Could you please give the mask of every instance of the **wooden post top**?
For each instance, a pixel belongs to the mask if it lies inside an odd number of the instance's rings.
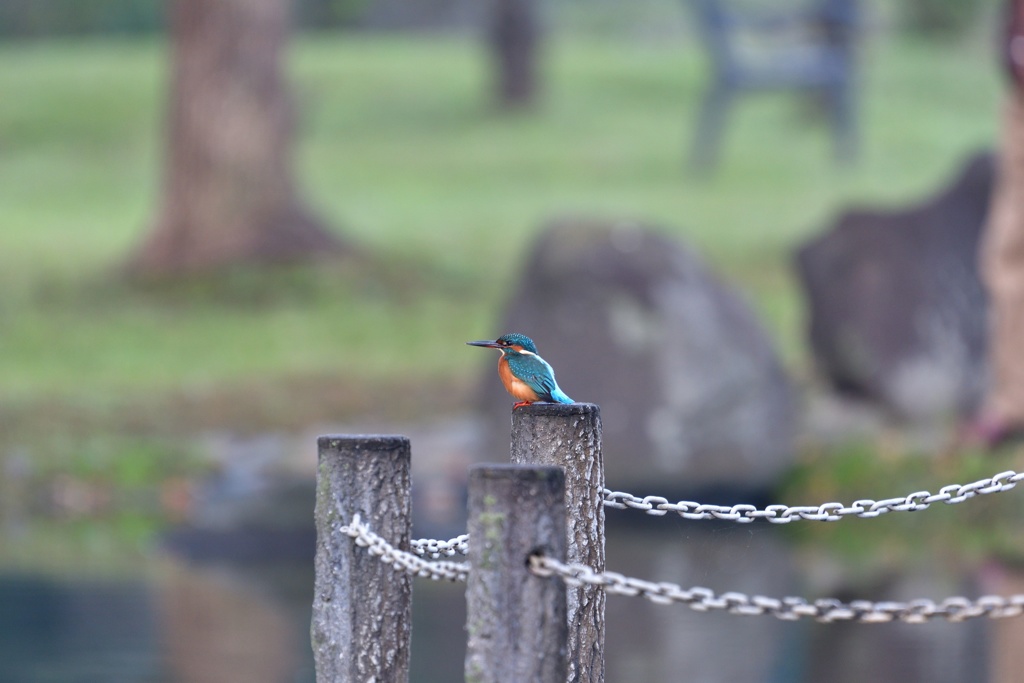
[[[346,434],[344,435],[325,435],[318,437],[317,444],[319,449],[337,450],[343,448],[347,449],[356,448],[366,450],[389,450],[406,446],[411,442],[408,437],[400,435],[371,434],[359,435]]]
[[[586,415],[594,413],[600,413],[600,405],[592,403],[574,403],[570,404],[556,403],[543,403],[539,402],[518,407],[514,409],[514,413],[523,415],[536,416],[563,416]]]

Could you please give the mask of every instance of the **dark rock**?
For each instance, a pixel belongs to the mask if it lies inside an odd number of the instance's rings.
[[[716,489],[724,496],[770,487],[792,460],[795,416],[794,393],[767,336],[748,307],[691,252],[670,238],[636,224],[566,219],[549,227],[535,244],[518,287],[495,334],[514,331],[533,336],[542,354],[555,368],[560,387],[576,400],[601,404],[608,487],[654,486],[660,494]],[[502,389],[492,366],[487,368],[483,405],[487,420],[484,459],[499,460],[508,457],[510,398]]]
[[[993,181],[994,165],[990,155],[980,154],[972,158],[957,178],[934,197],[902,211],[855,209],[844,212],[830,230],[799,248],[795,260],[808,302],[810,342],[819,367],[832,386],[840,392],[878,402],[902,418],[928,420],[973,411],[983,390],[986,301],[977,270],[978,245]]]

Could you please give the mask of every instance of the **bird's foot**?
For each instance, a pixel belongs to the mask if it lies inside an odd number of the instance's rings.
[[[524,406],[529,405],[532,403],[529,401],[520,401],[515,403],[514,404],[512,408],[514,411],[515,409]]]

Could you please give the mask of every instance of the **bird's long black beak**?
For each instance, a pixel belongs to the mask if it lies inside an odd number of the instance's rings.
[[[479,341],[470,341],[465,343],[468,345],[490,348],[500,348],[500,346],[497,342],[488,340],[481,340]]]

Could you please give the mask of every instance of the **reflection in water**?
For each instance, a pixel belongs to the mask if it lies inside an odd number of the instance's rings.
[[[764,683],[877,683],[986,681],[986,659],[985,630],[990,624],[980,620],[957,624],[938,622],[925,625],[895,624],[825,624],[781,621],[769,616],[741,617],[726,614],[696,612],[680,606],[666,607],[631,598],[609,599],[609,680],[679,680],[680,672],[686,672],[687,680],[727,683],[737,681]],[[914,598],[980,594],[975,582],[945,575],[940,567],[917,567],[906,577],[889,575],[881,582],[869,579],[850,584],[841,573],[827,581],[814,581],[817,574],[831,574],[829,558],[805,552],[787,543],[785,529],[767,524],[744,525],[662,520],[669,527],[653,533],[645,526],[610,532],[608,543],[609,566],[629,575],[711,589],[720,594],[732,590],[775,597],[795,596],[908,601]],[[633,648],[625,647],[625,639],[632,640]]]
[[[169,534],[146,582],[62,582],[22,576],[0,576],[0,683],[139,681],[149,683],[313,683],[313,669],[308,637],[313,553],[313,482],[285,482],[218,503],[193,525]],[[980,682],[1013,683],[1021,669],[1021,620],[913,625],[829,625],[695,612],[681,606],[658,606],[636,598],[613,596],[608,600],[608,682],[685,680],[715,683]],[[901,600],[1024,591],[1024,578],[993,567],[982,573],[983,587],[936,567],[908,569],[907,576],[873,574],[852,586],[827,558],[790,544],[783,529],[766,524],[742,525],[636,517],[609,511],[608,567],[630,576],[773,596],[798,595]],[[414,588],[413,683],[462,681],[465,609],[462,586],[417,581]]]
[[[297,628],[293,609],[269,595],[262,587],[236,572],[215,568],[193,567],[173,562],[165,579],[160,582],[160,620],[163,626],[163,643],[172,680],[184,683],[274,683],[297,680],[303,643]]]
[[[163,643],[172,680],[184,683],[312,683],[314,679],[308,633],[311,610],[315,540],[312,516],[315,493],[313,481],[291,479],[258,487],[258,495],[224,495],[208,503],[193,524],[168,534],[164,544],[167,557],[161,564],[157,586],[160,596],[160,620],[163,627]]]
[[[681,680],[681,671],[689,681],[800,681],[797,677],[780,678],[777,672],[786,661],[799,654],[787,646],[797,632],[793,625],[768,618],[743,618],[717,613],[700,613],[681,606],[661,606],[644,600],[612,596],[608,601],[609,680],[625,680],[628,675],[644,681]],[[691,523],[642,517],[638,524],[625,529],[610,528],[607,546],[609,567],[628,575],[690,587],[698,584],[717,591],[742,588],[745,592],[773,595],[793,593],[795,574],[792,557],[778,535],[724,523]]]
[[[918,681],[997,681],[988,676],[985,631],[990,624],[980,619],[959,624],[939,621],[925,625],[902,624],[850,624],[818,625],[812,632],[808,680],[840,683]],[[872,587],[871,594],[879,599],[907,601],[924,596],[977,595],[978,589],[974,582],[952,580],[948,577],[918,574],[913,577],[892,577],[888,585]]]
[[[138,583],[89,582],[69,583],[21,575],[0,575],[0,679],[3,683],[135,681],[148,683],[168,680],[163,674],[152,594],[146,586]]]

